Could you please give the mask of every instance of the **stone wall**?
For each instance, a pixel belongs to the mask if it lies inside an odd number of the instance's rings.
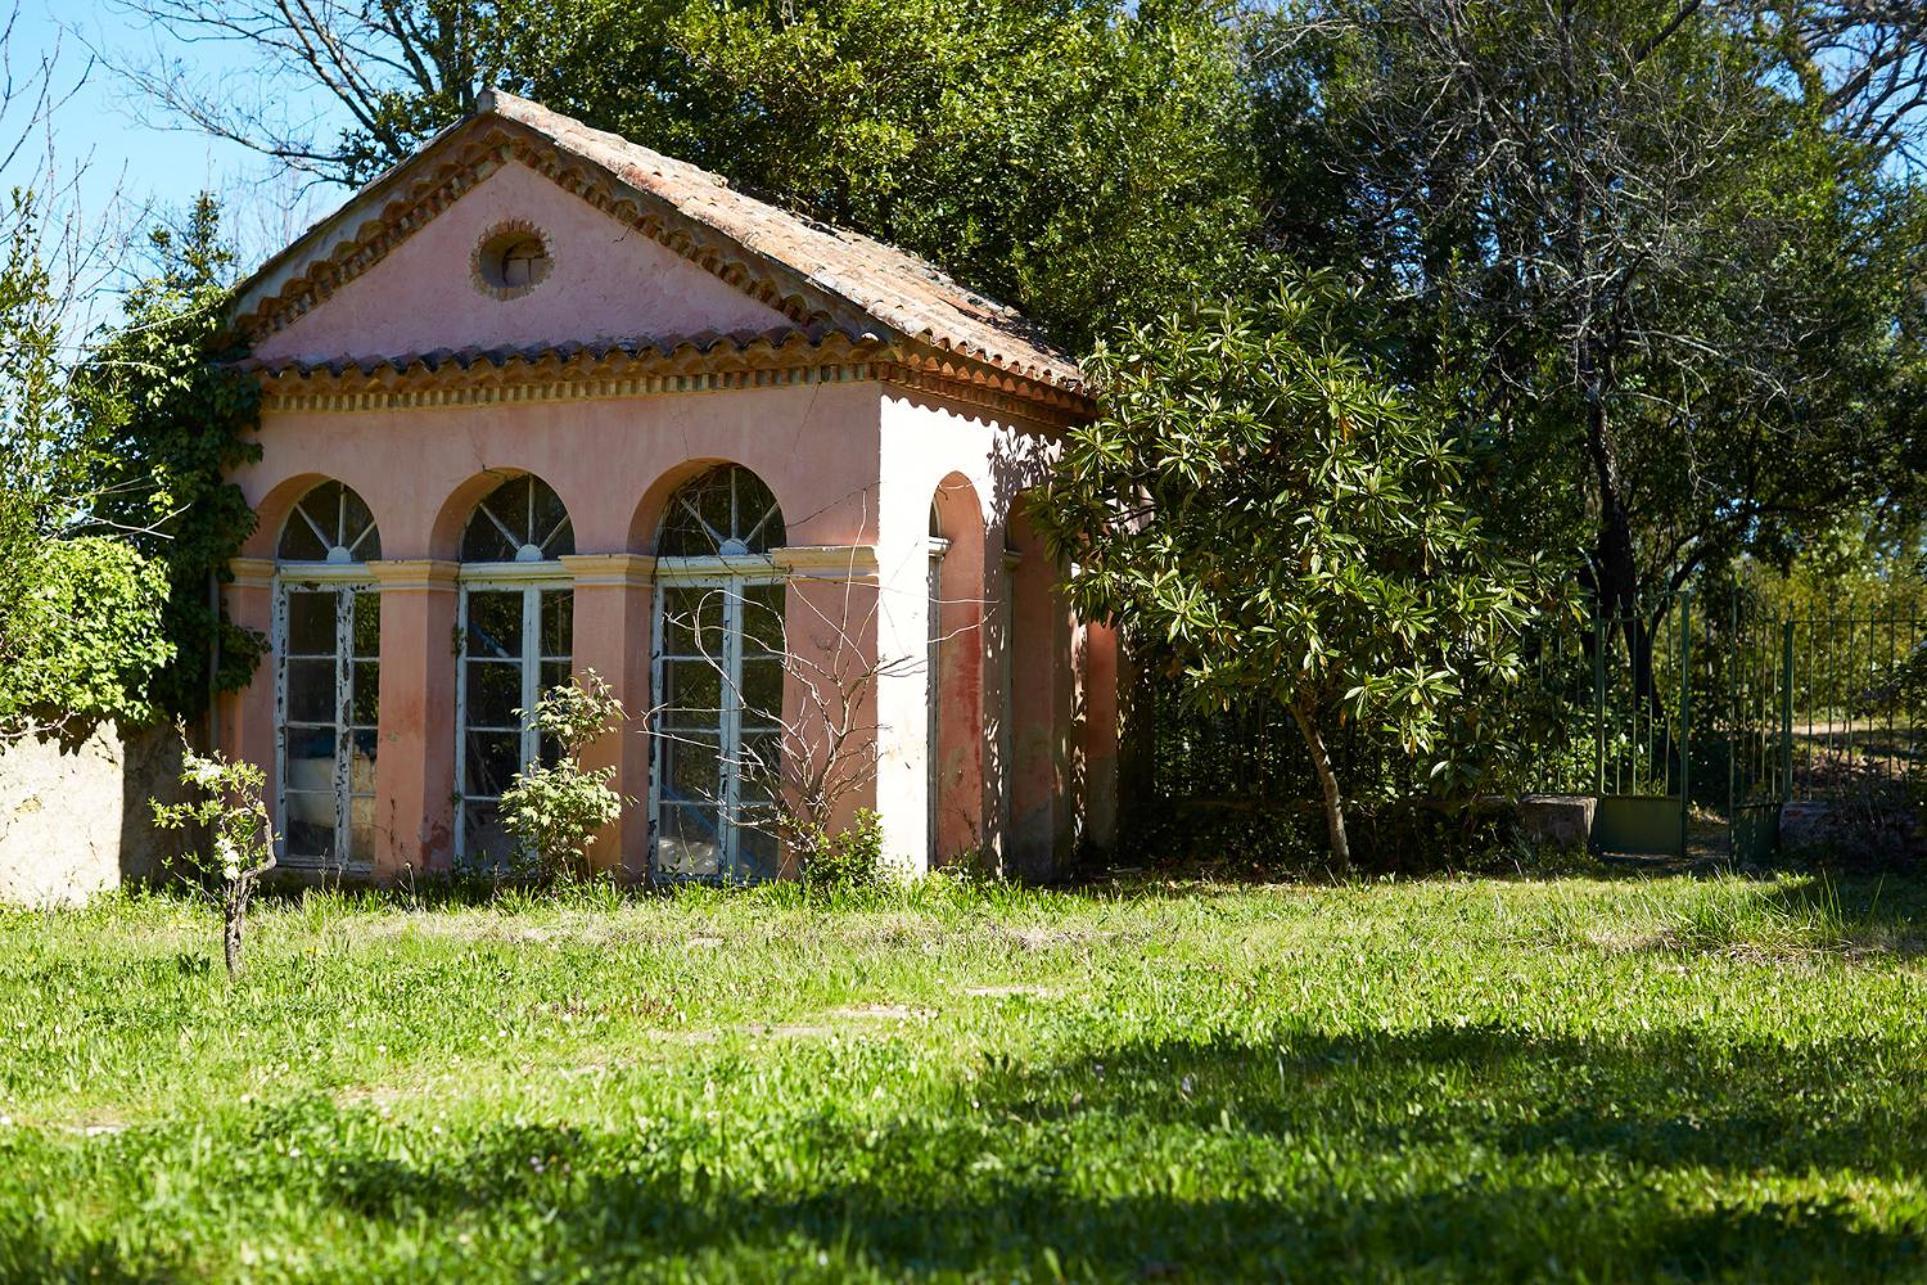
[[[171,727],[122,731],[108,724],[74,747],[53,740],[26,739],[0,747],[0,904],[40,906],[80,904],[96,893],[151,877],[179,846],[179,836],[154,830],[148,798],[179,798],[180,745]]]

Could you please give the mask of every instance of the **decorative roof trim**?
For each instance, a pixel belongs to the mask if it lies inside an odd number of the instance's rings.
[[[802,331],[746,338],[709,336],[596,347],[567,345],[555,348],[446,352],[390,358],[339,358],[325,363],[246,362],[260,376],[266,411],[348,412],[601,399],[874,380],[924,392],[1059,428],[1083,421],[1089,413],[1082,397],[954,359],[943,361],[874,341],[853,342],[836,331],[814,342]]]
[[[402,183],[411,162],[404,162],[365,190],[328,223],[366,213],[359,225],[336,240],[333,250],[306,260],[305,270],[280,278],[297,263],[272,261],[238,292],[235,324],[252,344],[278,332],[331,297],[334,292],[380,263],[392,250],[477,185],[513,160],[536,171],[612,218],[650,238],[803,327],[837,319],[854,331],[874,330],[825,300],[810,301],[801,292],[785,292],[758,255],[671,209],[646,209],[636,197],[623,194],[607,171],[562,162],[554,145],[517,135],[528,128],[492,117],[474,117],[451,128],[419,155],[424,158],[445,138],[460,149],[411,183]],[[454,140],[465,129],[478,135],[464,144]],[[326,250],[326,223],[317,227]]]

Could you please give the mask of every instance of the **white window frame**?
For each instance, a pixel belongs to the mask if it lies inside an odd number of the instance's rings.
[[[951,543],[947,538],[933,534],[928,540],[926,687],[926,863],[933,868],[938,861],[941,779],[941,698],[942,661],[945,642],[942,624],[942,565]]]
[[[356,659],[353,644],[354,601],[365,593],[379,598],[379,586],[363,563],[286,562],[276,565],[270,637],[276,662],[275,691],[275,780],[276,858],[293,869],[336,870],[360,875],[373,872],[374,853],[356,859],[352,849],[352,805],[355,797],[373,797],[373,791],[357,796],[352,788],[348,747],[353,735],[353,679]],[[336,680],[335,729],[337,740],[333,786],[336,815],[335,861],[331,865],[290,858],[287,847],[288,825],[288,592],[332,592],[336,599]],[[379,646],[374,660],[382,660]]]
[[[663,736],[652,737],[649,809],[649,867],[651,879],[666,883],[730,881],[739,862],[741,826],[736,818],[741,809],[740,772],[728,766],[740,758],[742,726],[742,614],[744,597],[740,590],[755,585],[784,585],[786,611],[789,575],[768,555],[714,555],[660,558],[656,564],[656,590],[652,619],[652,691],[665,692],[665,621],[668,589],[711,589],[723,592],[723,680],[720,690],[723,706],[719,718],[719,759],[725,778],[719,817],[722,844],[717,873],[713,876],[664,873],[659,858],[662,812],[661,786],[666,745]]]
[[[468,806],[473,802],[499,802],[499,796],[470,796],[466,787],[469,603],[471,592],[520,592],[522,596],[521,707],[525,712],[520,730],[519,763],[523,769],[540,757],[540,738],[532,714],[542,690],[541,677],[543,665],[563,658],[546,655],[541,648],[541,595],[564,589],[572,595],[569,664],[574,666],[573,607],[574,578],[561,563],[553,561],[464,564],[458,573],[458,611],[456,627],[455,810],[454,853],[457,860],[468,859],[466,827]]]

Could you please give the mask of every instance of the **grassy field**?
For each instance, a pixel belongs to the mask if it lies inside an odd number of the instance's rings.
[[[1161,1278],[1927,1278],[1927,892],[1907,884],[1570,880],[1257,889],[1143,887],[1077,895],[966,891],[940,883],[866,904],[807,904],[791,889],[627,899],[605,892],[455,906],[323,895],[266,907],[255,927],[251,974],[232,987],[221,974],[208,912],[171,898],[119,901],[75,914],[0,913],[0,1278],[459,1279]]]

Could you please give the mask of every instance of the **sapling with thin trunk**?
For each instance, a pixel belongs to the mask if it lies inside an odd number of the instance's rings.
[[[168,804],[150,800],[156,825],[163,829],[202,829],[210,847],[190,853],[186,860],[217,886],[222,908],[224,960],[230,978],[238,977],[244,969],[244,922],[256,884],[276,864],[273,825],[264,799],[265,775],[259,767],[245,761],[230,761],[217,750],[204,757],[188,746],[183,733],[183,769],[179,780],[203,797],[187,802]]]

